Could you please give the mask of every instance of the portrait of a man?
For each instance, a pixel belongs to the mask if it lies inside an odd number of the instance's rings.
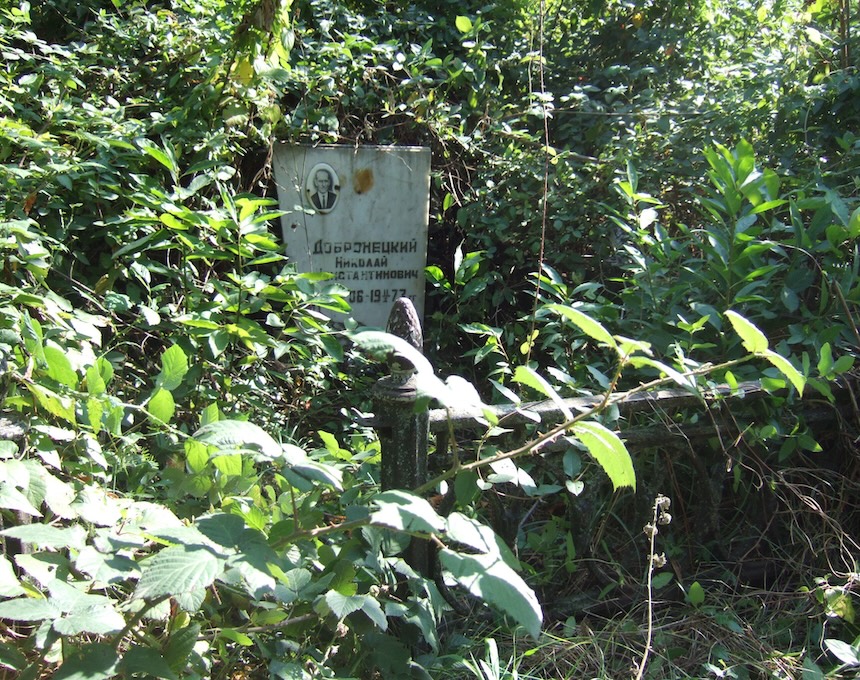
[[[339,181],[333,169],[328,164],[319,164],[312,169],[308,179],[307,188],[311,207],[321,213],[327,213],[334,209],[338,199]]]

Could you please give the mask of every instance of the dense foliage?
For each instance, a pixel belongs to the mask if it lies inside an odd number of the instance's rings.
[[[42,1],[0,7],[0,148],[2,273],[0,277],[0,511],[5,552],[0,558],[0,665],[22,678],[195,677],[622,677],[756,677],[852,677],[860,662],[855,613],[860,527],[856,411],[850,379],[860,338],[855,321],[860,295],[856,39],[848,0],[762,2],[619,0],[379,3],[365,0]],[[326,275],[295,272],[282,251],[270,172],[276,141],[424,144],[434,151],[426,352],[441,372],[468,376],[441,381],[426,360],[385,334],[336,326],[323,311],[349,312],[345,290]],[[488,429],[476,443],[455,443],[452,463],[439,445],[434,480],[419,489],[380,491],[380,444],[363,417],[380,360],[394,354],[416,365],[423,395],[449,407],[478,408]],[[675,386],[700,396],[719,383],[730,391],[758,379],[769,398],[621,417],[622,390]],[[484,403],[507,402],[538,421],[522,400],[548,398],[565,412],[562,426],[536,422],[513,434]],[[404,556],[411,540],[430,537],[440,558],[438,573],[419,573]],[[692,439],[649,438],[633,456],[616,429],[661,425]],[[600,396],[582,412],[565,411],[563,396]]]

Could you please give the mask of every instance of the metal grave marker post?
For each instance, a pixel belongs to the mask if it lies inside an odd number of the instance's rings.
[[[336,281],[349,288],[353,317],[363,325],[384,327],[392,304],[398,297],[408,297],[423,318],[430,179],[430,149],[423,147],[379,146],[367,147],[329,146],[306,147],[285,145],[276,148],[273,162],[280,207],[286,213],[281,220],[287,255],[300,272],[332,272]]]

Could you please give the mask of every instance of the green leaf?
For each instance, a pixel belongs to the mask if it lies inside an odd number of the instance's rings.
[[[152,599],[166,595],[173,596],[183,593],[189,593],[199,589],[208,587],[223,570],[225,560],[214,553],[211,549],[201,546],[175,545],[165,549],[143,564],[143,571],[134,594],[135,598]]]
[[[226,477],[236,477],[241,476],[243,469],[243,464],[242,457],[237,454],[224,454],[222,455],[216,455],[212,460],[213,466]]]
[[[54,680],[106,680],[115,676],[119,658],[116,651],[112,645],[100,643],[94,643],[75,650],[67,656],[65,660],[53,676]]]
[[[657,574],[653,576],[652,581],[652,587],[655,591],[661,589],[667,585],[671,582],[674,576],[671,571],[665,571]]]
[[[534,389],[548,398],[561,410],[567,420],[573,419],[572,413],[558,394],[546,380],[530,367],[524,365],[516,366],[513,378],[514,381],[525,385]]]
[[[839,639],[825,639],[824,644],[828,651],[832,654],[842,663],[848,666],[860,666],[860,648],[849,644]]]
[[[371,500],[379,509],[371,514],[370,519],[371,523],[384,525],[401,531],[427,533],[438,533],[445,529],[445,520],[438,515],[427,500],[404,491],[396,490],[390,490],[377,495]]]
[[[556,304],[549,304],[544,307],[561,315],[570,321],[584,333],[593,339],[610,347],[617,350],[617,345],[615,340],[611,334],[598,322],[577,309],[566,305]]]
[[[860,234],[860,206],[853,211],[847,226],[850,238],[857,238]]]
[[[208,446],[202,442],[192,439],[187,439],[184,443],[184,449],[186,456],[186,461],[191,472],[198,473],[202,472],[208,463],[210,458]]]
[[[780,371],[792,384],[798,392],[799,396],[803,394],[803,390],[805,386],[805,379],[801,373],[792,365],[790,361],[772,350],[767,349],[760,354]]]
[[[630,364],[638,369],[644,366],[649,366],[658,370],[680,386],[688,390],[695,389],[695,378],[683,374],[664,363],[647,357],[636,356],[629,359]]]
[[[70,612],[65,613],[54,621],[53,626],[54,630],[62,635],[79,635],[85,633],[96,635],[104,635],[121,631],[125,625],[125,619],[108,603],[92,605],[83,605]]]
[[[430,363],[419,350],[415,348],[405,340],[392,334],[380,331],[364,330],[350,334],[350,339],[363,351],[378,361],[406,361],[413,366],[417,373],[422,374],[433,375],[433,369]]]
[[[36,508],[35,508],[26,495],[7,482],[4,481],[0,483],[0,508],[8,509],[24,513],[31,516],[41,517],[42,513]]]
[[[78,377],[72,366],[66,353],[62,350],[52,345],[47,345],[44,349],[44,356],[47,364],[49,377],[59,383],[67,386],[71,388],[76,388],[78,381]]]
[[[455,18],[455,25],[458,30],[462,33],[469,33],[473,28],[473,23],[469,17],[460,15]]]
[[[255,458],[263,460],[274,460],[284,457],[284,449],[264,430],[255,424],[245,421],[224,419],[209,423],[201,427],[192,435],[194,439],[205,444],[215,447],[220,455],[239,453],[249,453],[254,454]]]
[[[165,389],[158,387],[155,391],[148,402],[146,407],[147,411],[155,420],[165,424],[170,422],[175,412],[175,403],[172,394]]]
[[[22,597],[0,602],[0,619],[6,619],[16,621],[30,621],[53,620],[61,615],[62,611],[58,606],[47,600],[27,597]]]
[[[803,668],[802,680],[825,680],[826,678],[823,672],[808,655],[804,659],[802,668]]]
[[[253,640],[245,634],[231,628],[222,628],[219,632],[219,636],[237,643],[237,644],[248,647],[254,644]]]
[[[153,648],[136,645],[127,650],[120,661],[119,668],[126,676],[137,674],[170,680],[175,680],[177,677],[165,660],[157,650]]]
[[[56,549],[70,548],[74,550],[80,550],[84,547],[86,539],[86,532],[83,527],[76,525],[66,528],[40,524],[29,524],[10,528],[2,531],[0,535],[16,538],[26,543],[31,543],[45,548]]]
[[[140,573],[140,568],[137,562],[126,556],[116,553],[100,553],[94,547],[87,545],[78,555],[74,562],[75,568],[91,577],[95,581],[105,584],[110,583],[120,583],[130,578],[137,578]]]
[[[5,555],[0,554],[0,598],[6,598],[15,597],[22,595],[26,592],[21,586],[15,574],[11,563]]]
[[[607,474],[612,482],[614,489],[627,486],[635,490],[636,486],[635,473],[630,455],[621,439],[613,432],[598,422],[579,422],[572,427],[573,434],[585,445],[589,452]]]
[[[537,597],[518,574],[496,554],[462,554],[443,547],[438,553],[441,564],[457,582],[473,595],[498,608],[521,625],[535,638],[539,637],[542,620],[542,613]]]
[[[200,634],[200,624],[193,623],[188,626],[178,630],[171,635],[168,642],[163,651],[165,660],[171,669],[177,673],[182,673],[188,663],[188,659],[192,652]]]
[[[339,620],[343,619],[350,614],[361,609],[364,606],[367,595],[344,595],[335,590],[331,590],[325,594],[325,602],[328,608]]]
[[[517,570],[520,568],[519,562],[505,542],[489,527],[458,512],[453,512],[446,520],[446,537],[482,553],[499,555],[508,565]]]
[[[179,171],[176,161],[173,157],[173,154],[155,145],[155,143],[148,139],[138,139],[137,142],[142,151],[157,161],[167,169],[168,169],[173,177],[177,176]]]
[[[74,402],[71,398],[59,395],[54,392],[35,383],[27,382],[27,388],[35,398],[39,406],[51,414],[72,424],[76,424]]]
[[[701,606],[705,600],[705,591],[698,581],[695,581],[689,588],[686,595],[686,599],[688,603],[695,607]]]
[[[185,353],[179,345],[173,345],[164,351],[161,357],[162,368],[156,379],[156,386],[157,386],[169,391],[175,390],[181,383],[188,370],[188,361]]]
[[[741,338],[744,348],[749,352],[753,354],[759,354],[768,349],[768,341],[765,335],[752,323],[736,312],[729,310],[725,314],[729,319],[735,331]]]

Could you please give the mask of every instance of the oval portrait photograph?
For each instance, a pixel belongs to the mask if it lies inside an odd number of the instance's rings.
[[[337,174],[331,166],[325,163],[319,163],[314,165],[307,177],[305,187],[307,193],[309,204],[315,211],[324,214],[334,209],[337,204],[340,184]]]

